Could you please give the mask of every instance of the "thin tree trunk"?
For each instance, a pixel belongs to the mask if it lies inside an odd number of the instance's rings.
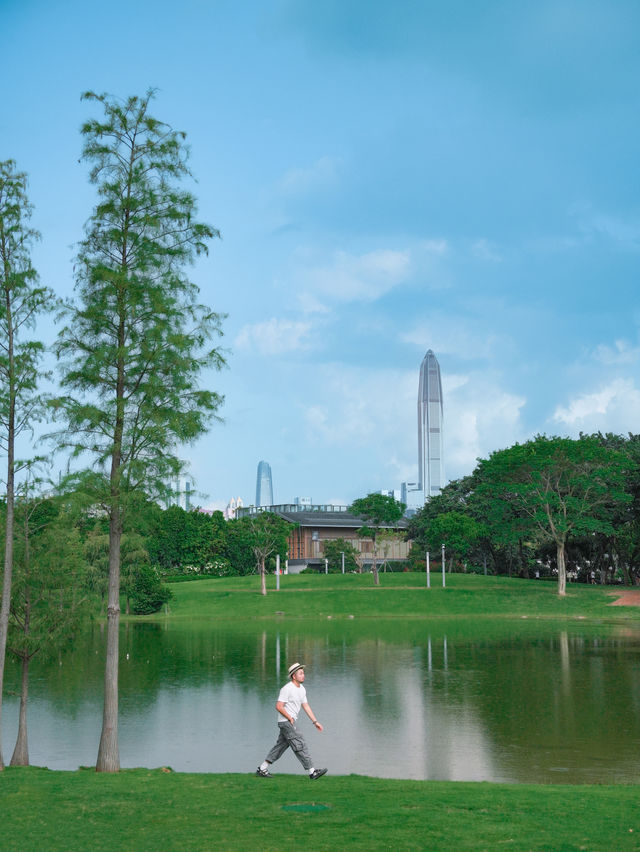
[[[26,655],[22,657],[22,668],[21,691],[19,717],[18,734],[10,766],[29,766],[28,738],[27,733],[27,712],[28,696],[29,666],[30,658]]]
[[[266,587],[266,581],[265,560],[261,559],[259,563],[260,576],[261,580],[261,594],[266,596],[267,592]]]
[[[96,766],[97,772],[118,772],[120,768],[118,736],[118,674],[119,652],[119,623],[120,609],[119,604],[120,582],[120,549],[121,537],[120,520],[116,509],[111,512],[110,525],[109,583],[107,615],[107,644],[105,668],[103,724]]]
[[[557,544],[557,558],[558,580],[558,596],[566,596],[566,574],[565,551],[565,545],[564,541],[559,541]]]
[[[7,439],[6,515],[4,565],[2,595],[0,607],[0,771],[4,770],[4,762],[2,752],[2,706],[3,686],[7,639],[9,622],[13,561],[14,518],[15,459],[15,399],[14,376],[13,334],[10,299],[7,292],[7,324],[9,331],[8,349],[9,355],[10,396]]]

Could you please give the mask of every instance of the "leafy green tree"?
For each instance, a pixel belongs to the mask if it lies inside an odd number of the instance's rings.
[[[132,578],[131,587],[131,608],[134,613],[140,615],[151,614],[160,610],[162,606],[172,598],[172,591],[162,583],[156,569],[147,564],[139,564]]]
[[[80,457],[93,456],[97,473],[95,503],[106,510],[109,520],[109,573],[107,642],[103,723],[96,770],[119,771],[118,722],[118,641],[121,546],[124,519],[131,495],[138,491],[153,496],[166,491],[165,483],[181,471],[176,447],[201,435],[221,404],[221,396],[199,386],[204,368],[222,368],[224,361],[221,351],[210,340],[221,333],[221,316],[197,303],[198,290],[184,271],[219,232],[197,220],[196,200],[180,182],[189,175],[184,136],[153,117],[149,112],[152,90],[143,97],[130,97],[125,101],[89,92],[83,97],[103,108],[104,118],[88,120],[81,129],[84,139],[83,158],[91,165],[90,181],[98,187],[99,200],[86,228],[76,261],[77,304],[66,309],[67,323],[58,337],[57,352],[63,360],[62,386],[69,393],[57,403],[68,428],[60,441]]]
[[[237,523],[242,527],[253,553],[257,570],[260,576],[261,588],[261,594],[266,596],[266,573],[268,561],[275,558],[279,553],[282,563],[287,558],[288,540],[295,526],[274,513],[268,512],[259,512],[242,518]]]
[[[452,562],[456,558],[465,562],[469,559],[485,534],[484,527],[468,514],[458,511],[449,511],[435,517],[428,526],[422,539],[423,550],[427,549],[436,555],[440,550],[443,543],[446,547],[446,551]]]
[[[16,518],[20,532],[17,530],[14,588],[12,596],[8,649],[21,663],[21,692],[17,740],[10,765],[29,765],[27,714],[30,662],[36,655],[47,656],[69,639],[78,626],[84,607],[84,601],[76,595],[77,576],[83,569],[77,531],[69,512],[65,511],[59,499],[36,494],[37,482],[27,480],[16,503]]]
[[[26,194],[27,177],[18,171],[13,160],[0,161],[0,450],[7,456],[6,479],[6,503],[2,599],[0,607],[0,743],[3,682],[12,585],[14,530],[15,478],[19,467],[15,458],[16,438],[22,433],[33,429],[34,423],[42,418],[44,399],[38,392],[38,383],[41,376],[40,363],[44,348],[40,342],[26,338],[26,333],[33,328],[39,315],[55,307],[55,297],[49,288],[38,286],[38,277],[31,261],[31,248],[40,235],[28,225],[33,211]],[[0,745],[0,771],[5,767]]]
[[[344,552],[345,571],[355,571],[359,569],[357,558],[358,552],[351,542],[343,538],[331,539],[323,541],[323,548],[324,556],[328,561],[328,567],[330,572],[342,572],[342,555]]]
[[[178,506],[170,506],[166,510],[157,512],[149,535],[148,548],[152,564],[158,565],[165,571],[174,571],[191,565],[201,571],[210,563],[225,556],[226,544],[226,523],[221,512],[206,513],[198,509],[187,511]]]
[[[492,454],[488,460],[481,461],[478,466],[480,484],[478,490],[498,505],[513,506],[529,519],[544,539],[552,541],[556,549],[558,577],[558,595],[566,595],[566,548],[569,537],[602,532],[613,532],[612,521],[615,508],[631,499],[625,491],[625,473],[629,462],[623,453],[607,448],[593,436],[584,436],[579,440],[538,436],[532,440]]]
[[[403,516],[406,508],[405,504],[395,500],[393,496],[372,493],[363,498],[356,499],[348,510],[357,517],[362,518],[364,523],[359,532],[361,536],[371,538],[373,543],[373,560],[372,567],[375,585],[379,585],[379,576],[377,564],[377,540],[379,532],[382,527],[396,527]]]

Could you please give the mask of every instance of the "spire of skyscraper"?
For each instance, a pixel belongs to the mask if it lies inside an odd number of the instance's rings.
[[[435,495],[439,494],[444,484],[443,429],[443,398],[439,363],[433,351],[429,348],[420,367],[418,402],[418,488],[424,492],[425,501]]]
[[[274,506],[273,496],[272,475],[270,465],[265,461],[260,461],[258,465],[257,472],[256,499],[255,506]]]

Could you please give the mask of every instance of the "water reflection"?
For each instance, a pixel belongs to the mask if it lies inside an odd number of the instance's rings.
[[[326,731],[322,735],[306,729],[314,760],[337,774],[357,773],[386,777],[533,782],[638,782],[636,751],[640,742],[640,633],[570,626],[557,631],[502,627],[502,635],[453,625],[425,628],[424,624],[380,625],[343,624],[271,627],[253,630],[197,624],[147,623],[123,626],[121,641],[121,756],[123,766],[170,766],[179,771],[253,771],[274,739],[276,716],[274,704],[288,664],[295,659],[306,661],[309,698]],[[34,666],[30,714],[30,745],[33,764],[68,769],[94,764],[101,724],[104,639],[98,627],[70,653],[46,666]],[[7,662],[3,752],[11,754],[17,723],[17,665]],[[277,766],[279,772],[300,772],[294,756],[284,756]]]

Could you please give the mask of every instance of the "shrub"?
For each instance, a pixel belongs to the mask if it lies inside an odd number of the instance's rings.
[[[149,614],[159,611],[163,605],[169,601],[173,595],[170,589],[163,584],[157,571],[152,566],[142,565],[137,571],[132,583],[131,609],[134,614]]]

